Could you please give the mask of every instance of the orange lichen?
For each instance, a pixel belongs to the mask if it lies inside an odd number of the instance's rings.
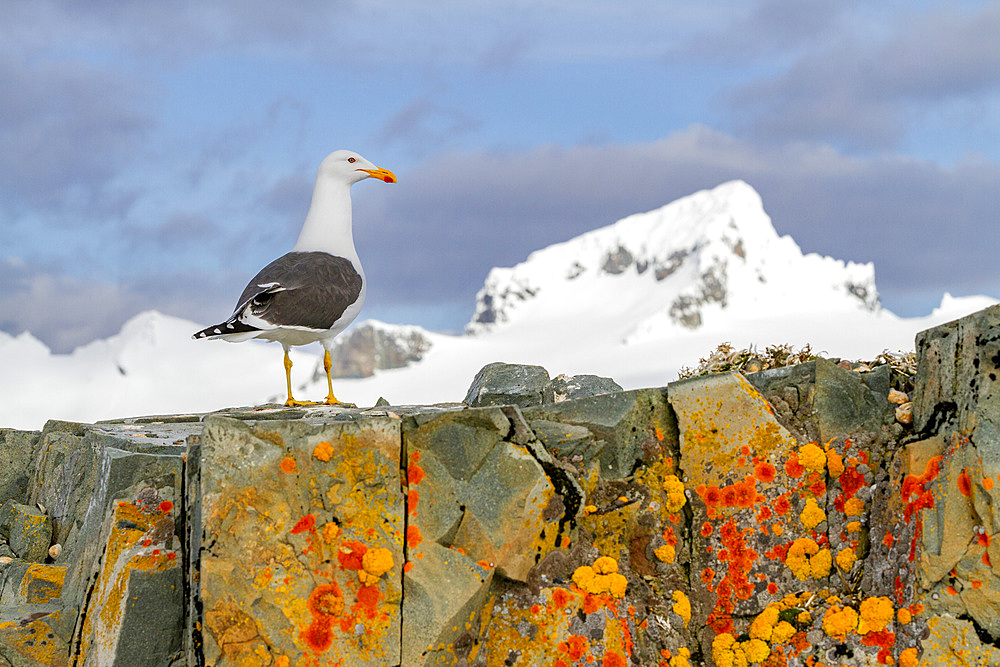
[[[854,564],[857,560],[857,556],[853,548],[847,547],[838,551],[835,561],[839,568],[845,572],[850,572]]]
[[[844,513],[849,516],[858,516],[863,514],[865,506],[864,501],[856,497],[852,497],[844,502]]]
[[[587,638],[583,636],[574,634],[569,636],[566,641],[560,642],[557,646],[557,650],[567,655],[567,657],[575,662],[583,658],[588,653],[589,642]]]
[[[281,460],[280,464],[280,468],[283,472],[291,474],[297,472],[297,466],[295,461],[293,458],[286,456]]]
[[[828,447],[825,450],[827,461],[827,470],[830,476],[835,479],[839,478],[845,470],[845,468],[842,456],[832,448]]]
[[[903,650],[899,656],[898,663],[898,667],[917,667],[919,662],[918,655],[918,650],[912,647]]]
[[[362,569],[358,571],[359,579],[363,586],[373,586],[380,578],[384,574],[390,570],[394,564],[391,552],[387,548],[379,547],[380,548],[369,549],[362,555]]]
[[[409,489],[407,493],[407,510],[408,514],[414,515],[416,514],[419,501],[419,492],[415,489]]]
[[[859,608],[860,616],[857,632],[862,635],[872,632],[876,632],[884,630],[894,617],[894,609],[892,601],[886,597],[871,597],[863,600]]]
[[[422,541],[422,535],[418,526],[414,524],[407,525],[406,534],[406,541],[409,548],[416,548]]]
[[[328,544],[331,543],[340,535],[341,531],[340,527],[335,522],[329,522],[323,525],[322,532],[321,532],[323,541]]]
[[[896,615],[897,622],[904,625],[910,623],[912,619],[912,615],[909,609],[902,607],[897,610]]]
[[[995,483],[992,477],[986,477],[982,479],[981,483],[984,489],[988,491],[993,489]]]
[[[675,547],[669,544],[665,544],[655,549],[654,554],[660,561],[669,564],[674,562],[676,556],[675,551]]]
[[[314,448],[312,456],[317,459],[324,462],[329,462],[332,456],[334,451],[331,443],[327,441],[324,441],[317,444]]]
[[[754,468],[754,474],[757,480],[763,483],[772,483],[776,477],[777,471],[773,464],[766,462],[758,462]]]
[[[815,472],[820,472],[824,470],[826,465],[826,452],[814,442],[809,442],[798,449],[798,461],[803,468]]]
[[[780,516],[784,516],[789,510],[791,506],[789,500],[785,495],[781,495],[775,500],[774,505],[774,511]]]
[[[173,508],[173,504],[170,500],[165,500],[158,504],[159,512],[165,513],[169,513]]]

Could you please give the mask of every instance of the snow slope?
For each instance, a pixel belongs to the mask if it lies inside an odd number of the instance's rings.
[[[915,333],[997,303],[989,297],[943,298],[941,306],[923,318],[900,318],[879,306],[873,267],[802,253],[792,238],[777,236],[755,190],[738,180],[686,197],[652,212],[630,216],[611,225],[535,252],[517,267],[493,269],[477,298],[476,309],[466,335],[450,336],[418,330],[431,345],[421,361],[407,367],[378,371],[371,378],[335,380],[337,397],[370,407],[381,396],[396,404],[460,401],[478,368],[493,361],[541,364],[553,375],[590,373],[612,377],[626,388],[665,385],[724,340],[740,346],[789,343],[844,358],[870,358],[884,350],[912,349]],[[0,335],[0,427],[40,428],[46,419],[93,421],[133,415],[204,411],[285,399],[280,346],[254,342],[238,344],[190,339],[203,325],[148,311],[127,322],[119,334],[81,347],[68,355],[55,355],[30,334]],[[295,397],[319,399],[327,392],[317,352],[310,348],[293,348]],[[388,336],[410,337],[417,328],[372,323]]]

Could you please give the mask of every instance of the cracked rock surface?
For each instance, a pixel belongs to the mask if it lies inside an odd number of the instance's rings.
[[[90,425],[52,421],[38,434],[0,429],[0,578],[0,665],[274,665],[652,666],[997,664],[1000,653],[1000,512],[1000,306],[919,334],[917,378],[900,376],[887,366],[856,372],[822,359],[745,376],[735,373],[699,377],[652,389],[622,391],[604,378],[549,379],[545,369],[496,364],[476,378],[474,403],[372,408],[257,406],[201,415],[151,416]]]

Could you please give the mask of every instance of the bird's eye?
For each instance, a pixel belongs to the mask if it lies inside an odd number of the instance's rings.
[[[349,157],[347,161],[350,163],[352,163],[356,162],[356,159],[353,157]]]

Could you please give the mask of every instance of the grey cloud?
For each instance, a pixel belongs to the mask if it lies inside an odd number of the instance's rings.
[[[1000,79],[1000,5],[992,4],[974,12],[953,6],[918,15],[890,26],[891,35],[878,39],[859,31],[843,33],[804,53],[777,76],[749,84],[730,95],[733,113],[749,117],[746,129],[758,135],[784,141],[794,139],[834,141],[859,149],[887,149],[895,147],[907,129],[906,116],[914,102],[925,112],[956,100],[973,103],[998,90]]]
[[[81,64],[47,63],[28,65],[0,52],[0,87],[6,92],[0,99],[0,189],[8,203],[20,201],[41,208],[53,208],[84,191],[91,205],[101,204],[108,197],[113,208],[115,195],[104,192],[103,183],[134,155],[138,144],[151,127],[151,121],[141,110],[144,97],[135,82]]]

